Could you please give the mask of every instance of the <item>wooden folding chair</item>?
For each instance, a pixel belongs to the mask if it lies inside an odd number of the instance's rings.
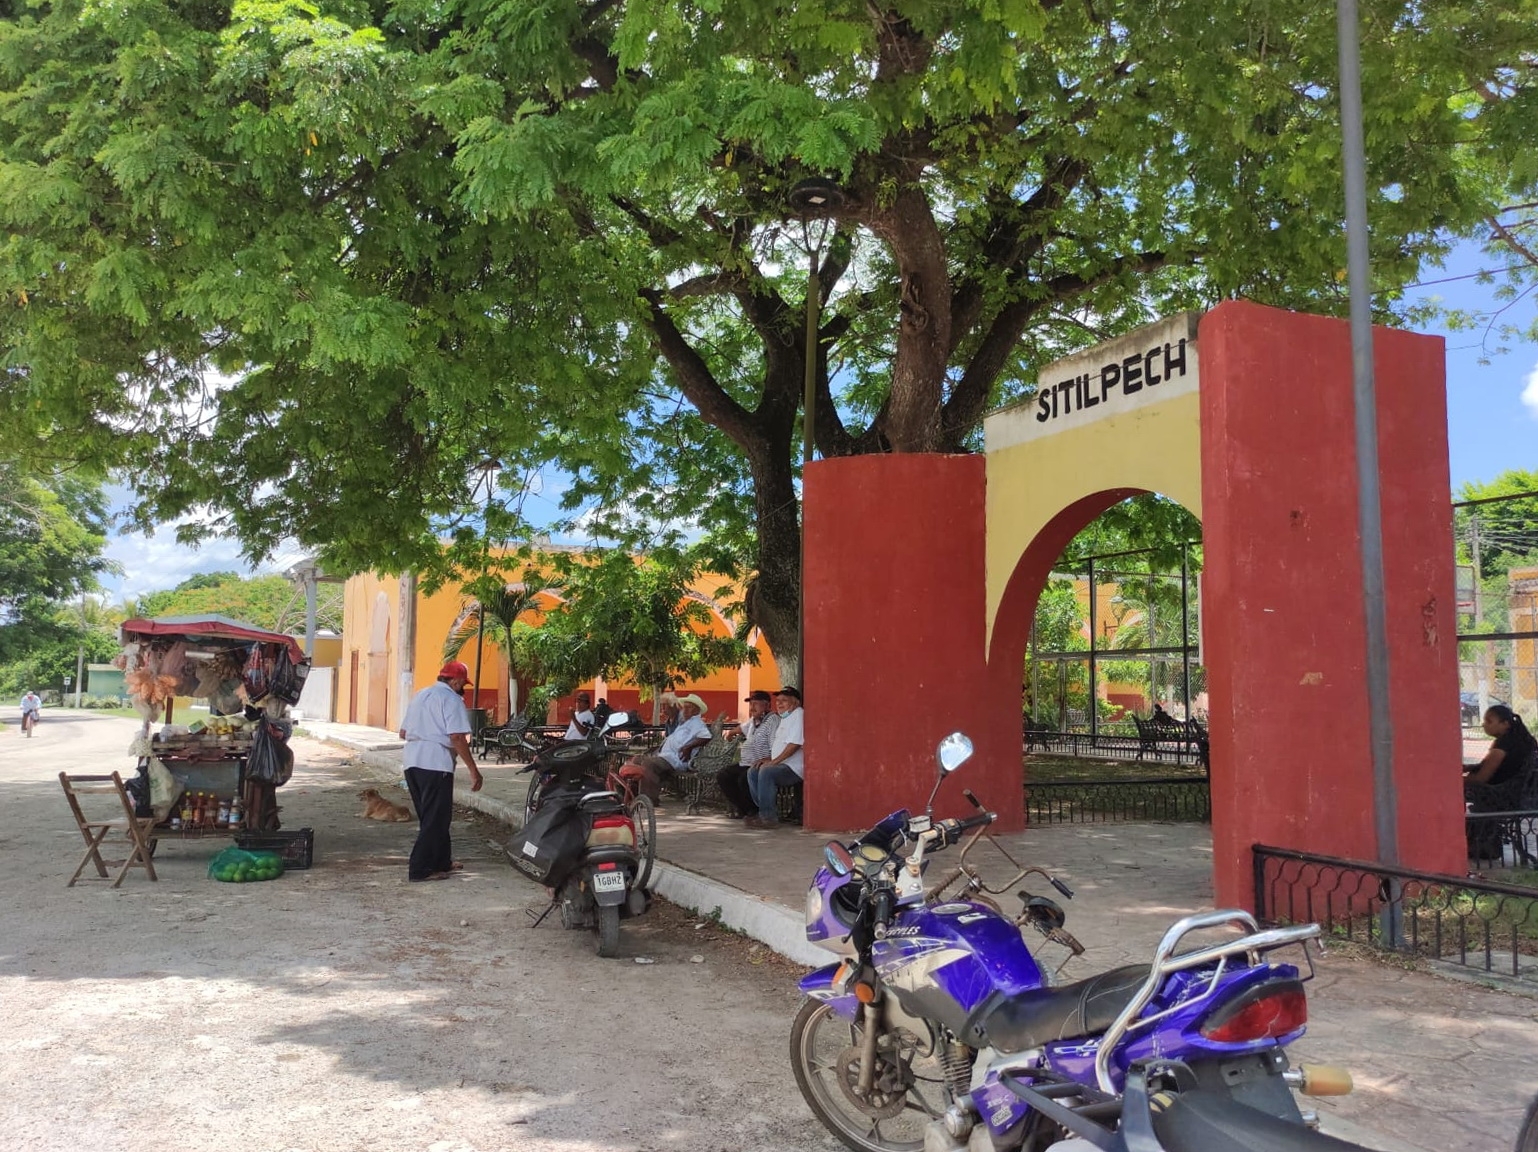
[[[137,817],[133,800],[127,792],[119,773],[114,771],[111,775],[73,775],[63,772],[59,774],[60,781],[87,848],[67,886],[74,886],[88,864],[93,863],[101,880],[109,878],[108,863],[100,854],[103,847],[122,847],[128,850],[127,859],[123,861],[111,887],[119,888],[131,867],[143,867],[152,881],[158,881],[152,859],[154,837],[152,833],[155,817]],[[81,805],[79,797],[89,795],[115,795],[122,807],[123,818],[95,819],[88,817]],[[122,832],[122,839],[107,839],[115,832]]]

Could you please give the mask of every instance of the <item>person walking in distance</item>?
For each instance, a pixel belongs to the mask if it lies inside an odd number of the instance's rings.
[[[450,830],[456,757],[463,760],[471,777],[471,791],[479,791],[484,780],[475,762],[468,739],[471,728],[462,693],[470,675],[467,667],[458,661],[447,661],[440,670],[436,683],[418,692],[409,703],[399,734],[406,744],[403,756],[404,775],[419,819],[419,832],[408,862],[408,879],[413,882],[445,879],[463,866],[452,858]]]
[[[772,737],[770,755],[759,760],[748,774],[748,786],[757,811],[743,822],[747,828],[775,828],[779,823],[776,808],[776,793],[778,788],[800,782],[803,778],[804,713],[799,690],[794,687],[783,687],[775,693],[774,704],[779,723]]]

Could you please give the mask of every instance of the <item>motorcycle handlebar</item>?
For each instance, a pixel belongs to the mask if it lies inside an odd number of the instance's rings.
[[[1052,886],[1067,898],[1072,899],[1074,895],[1071,889],[1062,881],[1054,877],[1049,876],[1048,879]]]
[[[873,933],[876,940],[884,939],[893,914],[893,890],[888,886],[881,886],[872,895],[872,911]]]

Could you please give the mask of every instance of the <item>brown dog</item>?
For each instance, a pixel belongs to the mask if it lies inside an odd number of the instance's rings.
[[[413,819],[410,809],[404,805],[394,803],[380,795],[375,788],[367,788],[357,795],[364,803],[364,809],[360,814],[361,818],[390,822],[407,822]]]

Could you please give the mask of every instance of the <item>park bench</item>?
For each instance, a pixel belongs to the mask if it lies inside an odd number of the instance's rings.
[[[1200,765],[1206,769],[1209,765],[1209,737],[1207,729],[1197,719],[1176,720],[1172,719],[1144,718],[1133,715],[1138,741],[1137,759],[1141,761],[1150,752],[1157,758],[1168,752],[1193,754]]]

